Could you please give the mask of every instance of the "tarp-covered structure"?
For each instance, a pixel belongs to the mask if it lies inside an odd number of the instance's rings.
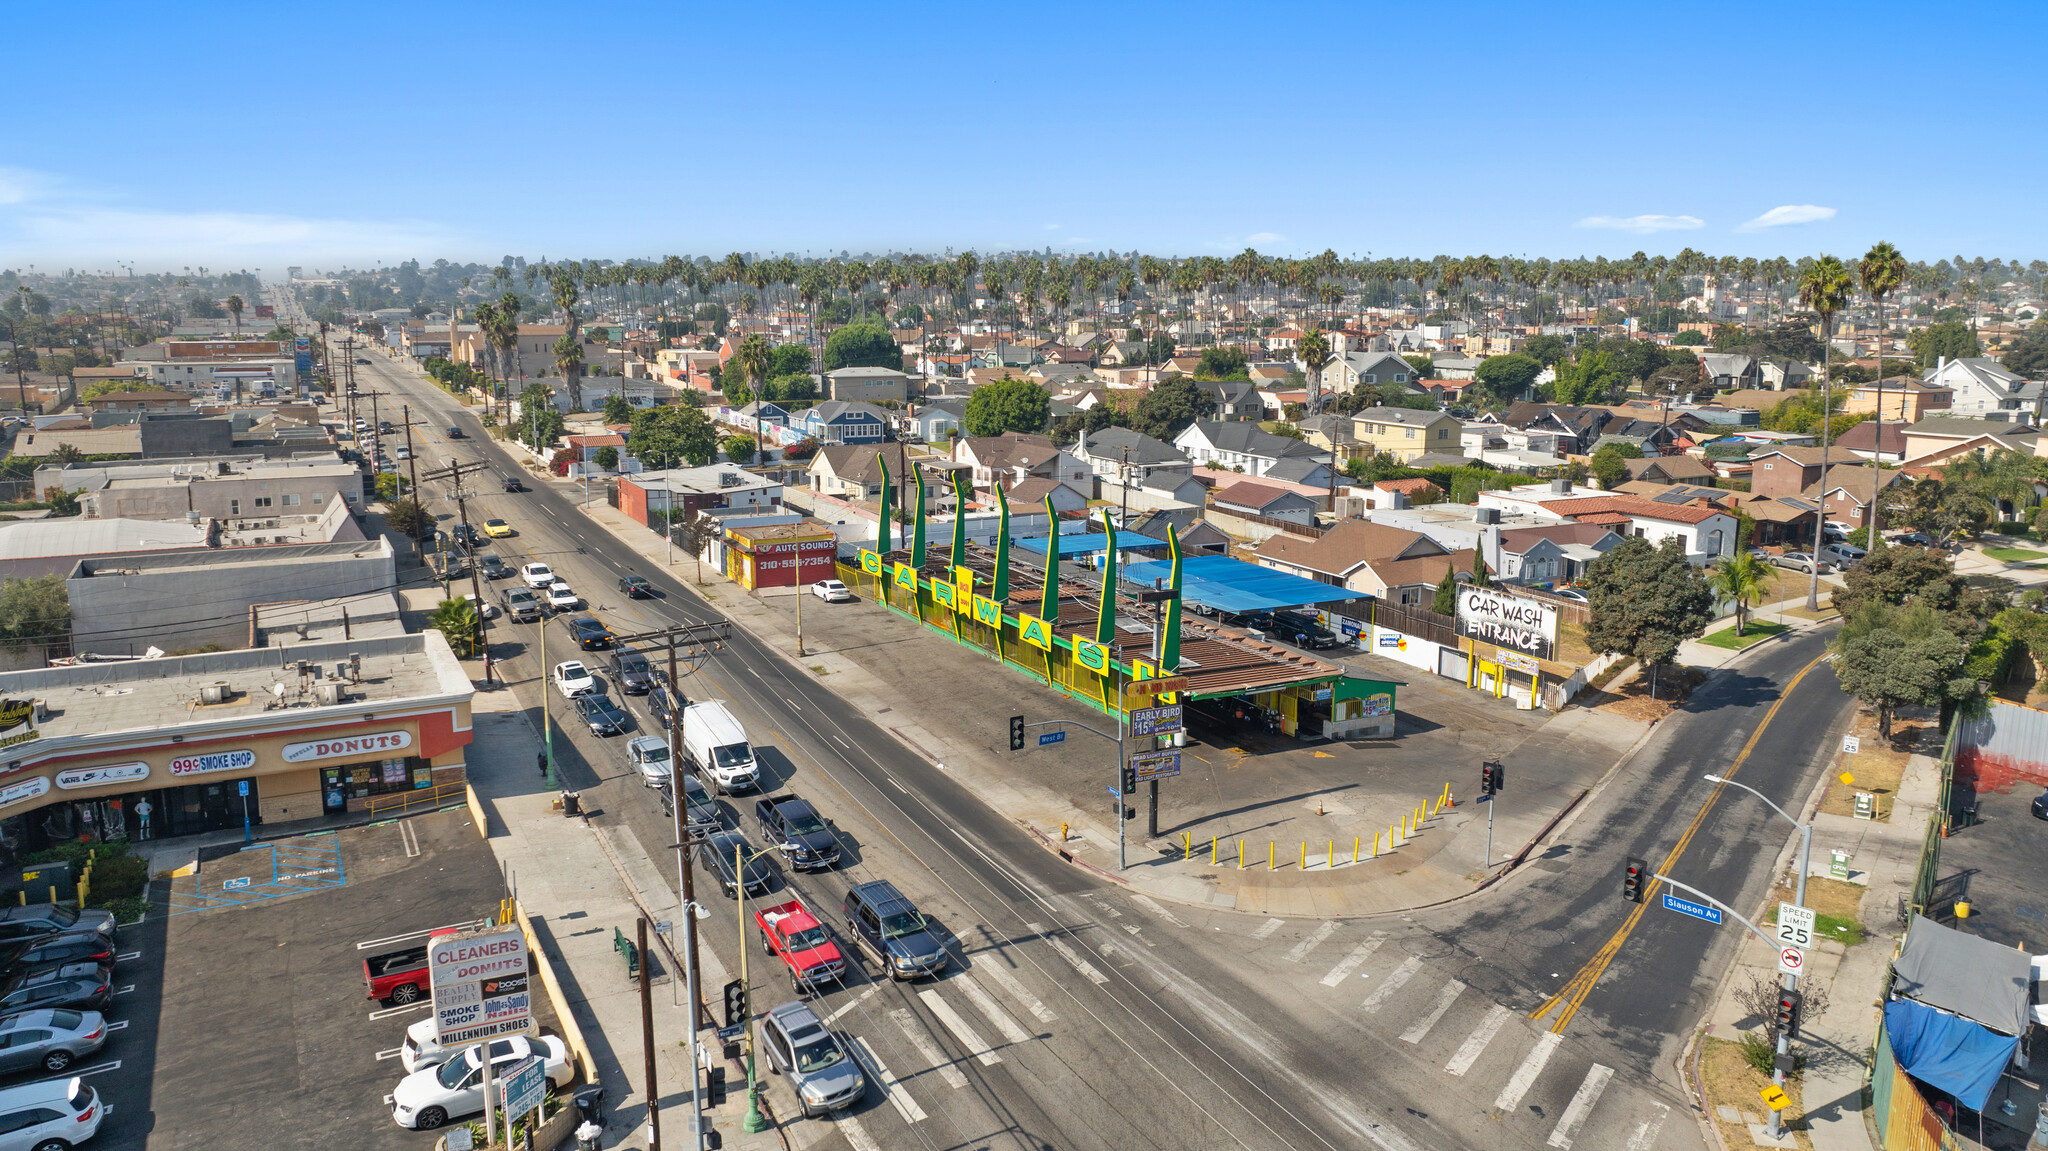
[[[1182,559],[1182,600],[1222,611],[1243,612],[1271,610],[1344,600],[1371,598],[1369,594],[1285,573],[1224,556],[1193,556]],[[1149,586],[1155,578],[1168,579],[1171,565],[1164,562],[1133,564],[1123,573],[1126,581]]]
[[[1982,1110],[2004,1067],[2011,1061],[2031,1016],[2032,966],[2029,954],[1915,916],[1895,966],[1894,998],[1885,1008],[1886,1028],[1897,1063],[1912,1077],[1949,1093],[1971,1110]]]
[[[1980,1024],[1925,1006],[1910,999],[1894,999],[1885,1006],[1886,1029],[1897,1064],[1915,1079],[1946,1092],[1970,1110],[1982,1111],[2005,1066],[2011,1061],[2020,1041],[2018,1037],[2001,1035]]]

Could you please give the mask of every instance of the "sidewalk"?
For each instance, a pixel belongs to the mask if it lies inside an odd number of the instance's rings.
[[[1747,614],[1746,627],[1748,634],[1754,634],[1758,624],[1784,625],[1785,630],[1756,640],[1740,648],[1730,648],[1704,642],[1706,637],[1735,631],[1736,617],[1731,614],[1707,626],[1699,639],[1684,641],[1679,647],[1676,662],[1689,666],[1712,669],[1724,666],[1738,656],[1766,644],[1789,638],[1804,630],[1834,622],[1840,617],[1827,606],[1827,596],[1840,582],[1831,584],[1824,579],[1821,596],[1820,618],[1806,617],[1806,598],[1802,596],[1756,607]]]
[[[533,765],[536,737],[532,722],[509,692],[480,693],[473,702],[474,740],[468,755],[470,779],[487,816],[489,843],[556,971],[569,1006],[593,1054],[606,1095],[604,1147],[648,1147],[640,998],[614,946],[614,929],[635,939],[639,917],[676,924],[681,952],[680,906],[661,868],[623,828],[602,828],[560,814],[557,792],[545,790]],[[688,1016],[681,975],[661,943],[650,935],[648,958],[664,1146],[690,1147]],[[705,1112],[728,1147],[745,1151],[780,1151],[814,1142],[832,1128],[810,1123],[748,1136],[739,1129],[745,1108],[744,1065],[721,1058],[716,1034],[705,1031],[708,1058],[726,1067],[726,1102]],[[719,989],[731,976],[707,944],[699,944],[700,986],[714,1011]],[[763,1110],[776,1116],[794,1116],[796,1103],[778,1077],[762,1074]]]
[[[1803,1133],[1814,1151],[1868,1151],[1873,1145],[1864,1110],[1863,1089],[1879,1018],[1877,998],[1903,928],[1897,922],[1898,897],[1911,889],[1928,817],[1939,798],[1940,766],[1938,759],[1918,754],[1911,756],[1887,823],[1816,812],[1831,776],[1823,778],[1801,812],[1814,827],[1809,882],[1828,881],[1833,849],[1849,853],[1849,883],[1862,888],[1857,912],[1867,938],[1854,946],[1823,940],[1807,952],[1809,970],[1801,985],[1827,990],[1827,1012],[1803,1019],[1798,1042],[1807,1060],[1799,1080],[1788,1084],[1796,1105],[1785,1114],[1787,1132]],[[1756,1097],[1712,1098],[1699,1074],[1699,1051],[1707,1039],[1734,1040],[1762,1028],[1763,1020],[1750,1014],[1736,1001],[1736,991],[1758,973],[1776,979],[1777,949],[1747,933],[1712,1009],[1689,1072],[1726,1146],[1797,1146],[1792,1140],[1771,1143],[1762,1136],[1764,1114]],[[1794,835],[1782,853],[1777,874],[1789,886],[1797,871],[1799,838]],[[1726,1132],[1746,1129],[1752,1138],[1738,1142]],[[1768,915],[1777,901],[1772,897],[1758,913]]]

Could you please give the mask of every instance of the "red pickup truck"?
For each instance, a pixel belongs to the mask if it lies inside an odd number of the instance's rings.
[[[824,926],[804,905],[799,898],[757,911],[756,920],[762,934],[764,953],[781,957],[789,970],[793,987],[801,993],[814,989],[819,983],[839,982],[847,970],[844,957]]]
[[[366,957],[363,962],[368,998],[402,1006],[415,1002],[429,991],[428,952],[433,938],[457,933],[452,929],[432,933],[426,943]]]

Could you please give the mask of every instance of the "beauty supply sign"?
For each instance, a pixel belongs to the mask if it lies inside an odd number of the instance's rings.
[[[429,978],[436,1023],[441,1042],[447,1046],[528,1031],[531,1027],[531,1001],[528,986],[528,956],[523,932],[515,925],[432,937],[429,948]]]
[[[1457,599],[1457,630],[1460,635],[1544,659],[1552,658],[1556,639],[1557,617],[1555,610],[1535,600],[1506,594],[1495,588],[1461,587]]]

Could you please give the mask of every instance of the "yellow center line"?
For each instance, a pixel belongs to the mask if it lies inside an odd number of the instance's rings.
[[[1636,927],[1659,883],[1652,877],[1643,889],[1643,902],[1636,905],[1619,928],[1589,961],[1559,990],[1528,1015],[1531,1020],[1539,1020],[1561,1005],[1558,1017],[1548,1030],[1554,1033],[1562,1033]],[[1780,709],[1807,673],[1828,657],[1824,653],[1808,663],[1790,680],[1728,768],[1719,774],[1726,778],[1736,774],[1749,757]],[[1654,870],[1660,874],[1668,872],[1684,853],[1725,789],[1725,785],[1716,785],[1660,866]]]

